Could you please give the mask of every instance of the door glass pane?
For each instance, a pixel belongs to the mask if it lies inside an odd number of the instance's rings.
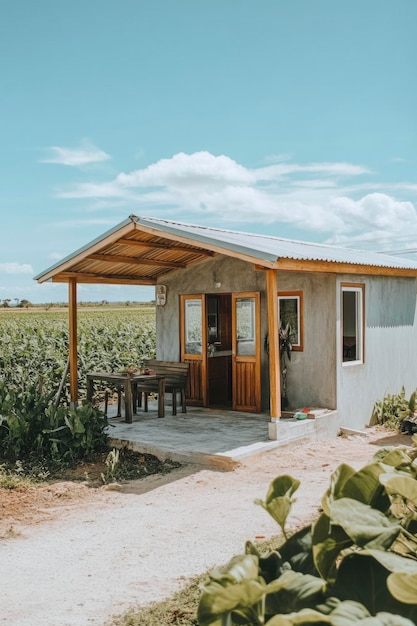
[[[191,354],[202,354],[202,302],[200,299],[190,300],[185,301],[185,352]]]
[[[238,298],[236,301],[236,326],[237,338],[236,336],[237,352],[237,356],[255,356],[256,352],[255,339],[255,302],[254,298]]]

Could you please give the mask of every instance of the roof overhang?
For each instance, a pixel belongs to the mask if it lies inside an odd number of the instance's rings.
[[[236,232],[190,225],[154,218],[143,218],[132,215],[130,217],[35,277],[39,283],[48,282],[64,283],[74,279],[79,283],[102,284],[155,285],[169,273],[193,266],[217,255],[228,256],[252,263],[259,269],[275,269],[285,271],[384,275],[417,277],[417,263],[399,265],[398,260],[373,254],[372,262],[364,263],[356,256],[354,262],[325,260],[314,256],[314,245]],[[324,248],[324,254],[333,249]],[[324,247],[317,246],[322,254]],[[302,259],[298,251],[301,245]]]
[[[219,254],[229,255],[247,261],[256,262],[267,267],[274,267],[276,262],[266,259],[262,259],[243,246],[230,246],[229,250],[224,244],[211,240],[207,237],[197,237],[172,226],[158,225],[149,219],[130,216],[129,218],[78,250],[34,277],[39,283],[50,282],[62,283],[74,278],[80,283],[154,285],[164,276],[173,271],[186,268]]]

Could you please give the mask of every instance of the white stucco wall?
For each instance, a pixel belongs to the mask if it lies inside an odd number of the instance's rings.
[[[343,425],[360,429],[369,423],[375,401],[381,400],[386,393],[398,393],[404,385],[409,396],[417,385],[417,334],[416,311],[416,279],[381,277],[344,276],[342,280],[337,279],[335,296],[337,311],[336,338],[337,356],[337,409]],[[365,283],[365,354],[364,363],[359,365],[342,365],[340,341],[340,282]]]

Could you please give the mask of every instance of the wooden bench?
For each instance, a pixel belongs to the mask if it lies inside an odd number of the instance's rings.
[[[181,394],[182,413],[186,413],[186,388],[189,371],[189,364],[180,362],[162,361],[151,359],[144,361],[145,370],[153,374],[165,376],[165,393],[172,393],[172,414],[177,415],[177,393]],[[148,397],[150,393],[156,393],[158,390],[158,385],[156,381],[145,382],[142,378],[141,381],[136,385],[134,401],[141,407],[142,393],[144,397],[144,411],[148,411]]]

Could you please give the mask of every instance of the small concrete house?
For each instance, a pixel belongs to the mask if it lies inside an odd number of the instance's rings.
[[[387,255],[274,237],[182,223],[156,218],[141,218],[134,215],[35,278],[39,281],[69,282],[70,329],[76,336],[76,287],[78,283],[109,283],[156,286],[157,359],[171,361],[185,361],[191,365],[187,401],[189,405],[232,409],[237,411],[267,414],[270,438],[277,439],[284,412],[310,407],[330,410],[335,430],[342,426],[360,430],[369,422],[374,402],[389,392],[399,391],[403,385],[411,393],[417,385],[417,321],[416,316],[417,262]],[[279,355],[280,330],[290,333],[291,352]],[[72,398],[76,400],[76,343],[72,340]]]

